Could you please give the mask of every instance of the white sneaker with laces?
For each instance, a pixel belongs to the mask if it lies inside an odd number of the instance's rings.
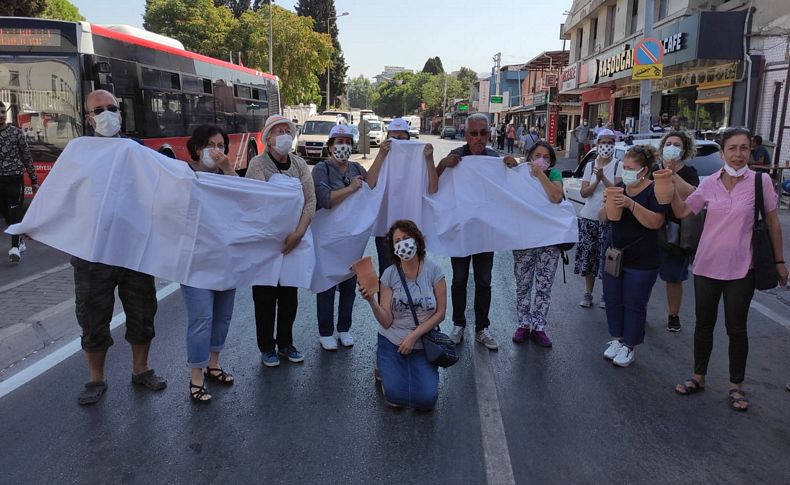
[[[17,263],[21,260],[21,256],[19,248],[15,247],[13,247],[9,250],[8,254],[9,260],[12,262]]]
[[[465,327],[461,326],[454,326],[449,336],[452,341],[457,345],[461,343],[463,339]]]
[[[341,344],[345,347],[352,347],[354,344],[354,340],[352,336],[349,332],[338,332],[338,338]]]
[[[338,350],[337,341],[334,336],[320,336],[319,341],[323,349],[329,351]]]
[[[620,350],[623,346],[622,342],[617,340],[613,340],[608,342],[608,346],[603,355],[608,360],[613,360],[618,354]]]
[[[498,345],[495,339],[490,333],[488,328],[484,328],[476,333],[475,340],[483,345],[490,350],[498,350]]]
[[[634,349],[628,347],[623,345],[613,360],[614,365],[622,367],[626,367],[630,365],[634,360],[635,353]]]
[[[19,246],[18,245],[20,253],[25,252],[26,250],[26,244],[24,240],[25,239],[20,239]]]

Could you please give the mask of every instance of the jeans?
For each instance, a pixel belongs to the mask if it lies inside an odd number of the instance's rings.
[[[658,274],[658,269],[642,270],[623,267],[621,277],[616,278],[605,272],[603,276],[603,289],[609,332],[613,338],[622,338],[625,345],[631,348],[642,343],[644,339],[644,332],[646,321],[646,307]]]
[[[424,350],[413,350],[410,354],[404,355],[398,353],[397,347],[382,335],[378,333],[377,358],[377,363],[379,370],[385,399],[392,404],[423,410],[433,409],[438,397],[438,368],[428,362]]]
[[[181,284],[181,289],[187,312],[187,324],[186,341],[188,366],[192,368],[203,368],[208,365],[210,352],[219,352],[223,349],[228,332],[233,312],[236,289],[219,291],[197,288]]]
[[[514,139],[512,138],[508,138],[507,141],[507,152],[511,154],[514,153]]]
[[[748,349],[747,319],[749,307],[755,290],[753,272],[750,270],[745,277],[737,280],[717,280],[698,275],[694,275],[696,323],[694,338],[694,373],[706,376],[713,345],[713,333],[717,319],[719,301],[723,294],[725,317],[725,325],[729,341],[729,361],[730,383],[739,384],[744,381]]]
[[[334,306],[336,289],[339,293],[339,300],[337,330],[339,332],[348,332],[352,323],[352,314],[355,297],[356,284],[357,280],[356,275],[331,288],[316,295],[317,303],[317,315],[319,331],[319,335],[323,337],[331,337],[334,332]]]
[[[452,319],[455,326],[466,326],[466,319],[465,315],[467,295],[467,285],[469,274],[470,262],[473,266],[475,286],[474,307],[476,332],[490,326],[489,315],[491,299],[491,277],[494,256],[494,252],[485,252],[463,257],[452,257],[451,262],[453,273],[451,292],[453,311]]]
[[[390,251],[385,237],[376,237],[375,242],[377,253],[379,272],[380,277],[386,268],[393,264],[392,263]]]
[[[24,190],[24,182],[23,175],[8,175],[4,176],[0,176],[0,212],[8,226],[15,224],[21,221],[23,216]],[[19,247],[20,236],[16,235],[12,235],[12,247]]]
[[[298,307],[298,293],[296,287],[280,286],[259,286],[252,286],[255,315],[257,344],[261,353],[268,352],[274,352],[275,346],[280,349],[285,349],[293,344],[292,330]],[[274,335],[275,327],[275,316],[277,327],[277,336]]]

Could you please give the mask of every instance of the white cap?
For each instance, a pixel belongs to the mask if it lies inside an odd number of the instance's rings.
[[[401,131],[408,132],[410,128],[408,124],[404,119],[400,118],[394,118],[390,123],[387,128],[389,132],[396,131]]]
[[[345,124],[339,124],[332,127],[329,134],[328,140],[339,137],[345,137],[353,139],[353,134],[350,128]]]
[[[609,129],[600,129],[596,137],[596,141],[600,140],[602,138],[610,138],[616,141],[617,137],[613,131]]]

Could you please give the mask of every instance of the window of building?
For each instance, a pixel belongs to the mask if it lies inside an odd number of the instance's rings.
[[[608,6],[607,10],[605,32],[605,46],[607,47],[612,45],[614,41],[614,24],[616,13],[616,5]]]
[[[584,32],[582,27],[577,30],[577,41],[576,58],[577,60],[582,58],[583,57],[582,50],[583,40],[583,36]]]
[[[593,55],[596,51],[597,36],[598,24],[598,18],[592,18],[590,25],[591,25],[590,30],[589,36],[588,55]]]
[[[636,33],[638,29],[638,14],[639,0],[631,0],[630,17],[630,26],[629,30],[630,34]]]
[[[668,0],[660,0],[658,1],[658,5],[657,20],[661,20],[667,17],[668,13]]]

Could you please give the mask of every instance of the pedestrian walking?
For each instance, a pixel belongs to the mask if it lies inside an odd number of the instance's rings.
[[[674,214],[670,208],[667,214],[666,225],[660,230],[665,232],[665,237],[659,239],[665,243],[659,245],[660,268],[659,273],[660,279],[666,283],[666,290],[668,309],[667,330],[671,332],[678,332],[681,328],[679,313],[682,301],[683,289],[683,282],[688,279],[688,267],[692,256],[681,247],[669,244],[669,234],[680,234],[680,226],[682,222]],[[674,131],[666,134],[660,142],[661,152],[661,167],[672,171],[672,178],[674,185],[683,201],[699,186],[699,178],[697,170],[693,167],[684,163],[695,156],[694,140],[684,131]]]
[[[31,182],[34,194],[38,189],[37,176],[25,134],[17,127],[7,122],[7,106],[0,100],[0,211],[7,225],[16,224],[22,220],[24,208],[24,173],[27,172]],[[8,252],[9,260],[14,263],[21,262],[21,236],[13,235],[11,239],[11,247]]]
[[[315,165],[312,175],[315,188],[316,210],[328,210],[337,206],[362,187],[367,178],[367,171],[358,163],[349,161],[353,145],[353,134],[346,125],[335,125],[330,131],[327,143],[330,158]],[[320,346],[325,350],[337,350],[337,339],[345,347],[354,346],[354,339],[350,332],[356,288],[356,275],[351,277],[335,286],[317,294],[317,314]],[[336,292],[339,293],[337,336],[335,336],[334,305]]]
[[[185,304],[187,316],[186,344],[187,350],[187,364],[190,369],[189,396],[192,400],[199,403],[209,403],[213,396],[206,390],[205,379],[225,385],[232,385],[235,379],[233,375],[225,371],[219,364],[220,353],[224,347],[232,318],[236,289],[214,290],[194,287],[182,284],[181,291]],[[195,172],[234,176],[238,176],[232,163],[227,156],[230,146],[229,138],[223,129],[215,125],[201,125],[196,128],[186,144],[190,157],[190,166]]]
[[[699,186],[684,202],[676,188],[672,204],[673,213],[681,219],[693,213],[697,214],[707,207],[705,223],[695,258],[694,277],[696,320],[694,339],[694,368],[692,377],[675,387],[676,392],[685,396],[705,390],[708,365],[713,346],[713,334],[717,319],[719,302],[724,297],[724,317],[729,343],[729,398],[731,409],[744,412],[751,406],[742,387],[745,376],[749,345],[747,329],[748,314],[755,287],[752,246],[752,236],[757,196],[756,173],[748,168],[752,139],[747,128],[729,128],[722,133],[721,155],[725,163],[723,169],[702,181]],[[781,229],[777,213],[777,197],[768,175],[761,174],[764,219],[770,235],[779,283],[787,285],[788,270],[784,260]]]
[[[540,139],[536,127],[531,127],[525,135],[523,147],[523,152],[526,157],[531,149]]]
[[[267,120],[261,136],[265,140],[266,150],[251,160],[246,174],[246,178],[268,181],[276,175],[294,178],[301,183],[304,196],[304,205],[296,228],[283,242],[282,253],[286,255],[297,247],[306,233],[315,211],[316,200],[313,180],[306,162],[301,158],[290,152],[294,134],[296,130],[295,125],[287,118],[277,115],[272,115]],[[256,332],[257,344],[260,351],[262,364],[267,367],[277,367],[280,363],[279,355],[294,363],[303,362],[304,358],[294,345],[292,331],[298,308],[298,292],[296,287],[278,285],[275,286],[263,285],[254,285],[252,291],[255,310]]]
[[[581,124],[575,127],[572,133],[573,133],[574,140],[577,144],[578,154],[578,159],[580,162],[589,150],[589,143],[590,129],[587,120],[583,119]]]
[[[381,145],[368,174],[367,183],[373,189],[377,184],[378,178],[385,159],[391,147],[391,140],[409,140],[408,123],[401,118],[394,118],[388,126],[387,139]],[[423,151],[424,157],[427,169],[427,194],[434,194],[438,189],[438,178],[437,171],[433,156],[433,144],[427,143]],[[379,271],[379,275],[382,275],[385,269],[392,264],[388,247],[385,236],[377,236],[375,239]]]
[[[391,226],[386,237],[392,257],[396,262],[386,269],[380,280],[380,303],[376,301],[373,294],[364,288],[360,289],[362,297],[368,302],[379,325],[376,357],[377,361],[377,376],[380,380],[385,400],[392,406],[429,410],[433,408],[438,396],[438,368],[427,360],[421,338],[444,320],[446,308],[446,281],[439,265],[427,258],[423,234],[412,221],[398,220]],[[412,306],[419,322],[417,326],[412,311]]]
[[[555,245],[513,251],[514,267],[514,274],[516,282],[516,305],[518,320],[518,326],[512,338],[513,342],[522,343],[530,339],[542,347],[552,347],[552,342],[546,333],[547,317],[551,299],[551,292],[560,255],[560,249]],[[556,154],[549,143],[541,140],[535,143],[526,154],[532,176],[538,180],[550,202],[557,204],[563,200],[562,176],[560,172],[553,168],[556,164]],[[532,292],[533,284],[535,289],[533,300]]]
[[[465,315],[470,264],[473,268],[475,284],[474,309],[475,317],[475,340],[491,350],[498,350],[498,344],[489,330],[490,323],[489,314],[491,299],[491,278],[494,256],[494,252],[485,252],[461,257],[451,257],[453,273],[451,291],[453,310],[453,328],[450,337],[456,344],[460,344],[463,338],[466,321]],[[487,117],[482,114],[473,114],[466,119],[466,144],[450,152],[436,167],[439,178],[445,170],[457,166],[464,157],[472,155],[499,156],[497,152],[487,147],[488,127]],[[502,159],[506,166],[513,167],[518,163],[513,156],[507,155]]]
[[[578,222],[579,228],[579,242],[576,249],[574,272],[585,278],[585,292],[580,303],[580,307],[589,308],[593,305],[593,293],[595,280],[599,273],[603,247],[608,238],[610,230],[610,224],[600,221],[598,213],[602,206],[604,189],[608,187],[619,185],[622,180],[622,174],[620,162],[613,159],[615,138],[614,133],[609,130],[602,130],[597,137],[597,157],[593,162],[589,162],[584,168],[580,194],[585,199],[585,204],[579,212]],[[603,298],[600,304],[605,307]]]
[[[126,329],[125,338],[132,346],[132,383],[154,391],[163,390],[168,383],[148,367],[148,358],[151,342],[155,336],[154,319],[157,308],[155,282],[152,276],[125,268],[87,261],[73,256],[70,261],[74,269],[75,301],[76,316],[82,331],[81,346],[86,355],[91,379],[84,387],[78,398],[79,404],[86,405],[99,402],[107,389],[104,372],[107,350],[114,344],[110,331],[110,322],[113,316],[116,287],[126,315]],[[87,122],[97,137],[121,137],[121,114],[117,100],[109,91],[97,90],[90,93],[86,99],[87,111]]]
[[[514,153],[515,131],[515,127],[512,123],[507,126],[506,132],[507,140],[507,153],[512,154]]]
[[[618,275],[606,269],[603,274],[604,297],[609,334],[613,339],[608,344],[603,356],[618,366],[627,368],[635,359],[635,347],[643,342],[646,317],[646,308],[659,271],[658,242],[657,230],[663,226],[668,206],[659,204],[655,196],[653,183],[649,178],[651,168],[656,164],[657,156],[655,149],[649,145],[637,145],[627,151],[623,159],[622,185],[624,192],[620,195],[605,194],[603,198],[614,197],[613,205],[623,212],[620,219],[611,221],[611,233],[607,246],[621,251],[621,268]],[[599,209],[599,216],[603,222],[608,222],[607,207]]]
[[[506,126],[504,122],[501,122],[497,134],[497,145],[499,150],[504,151],[505,147],[506,137]]]

